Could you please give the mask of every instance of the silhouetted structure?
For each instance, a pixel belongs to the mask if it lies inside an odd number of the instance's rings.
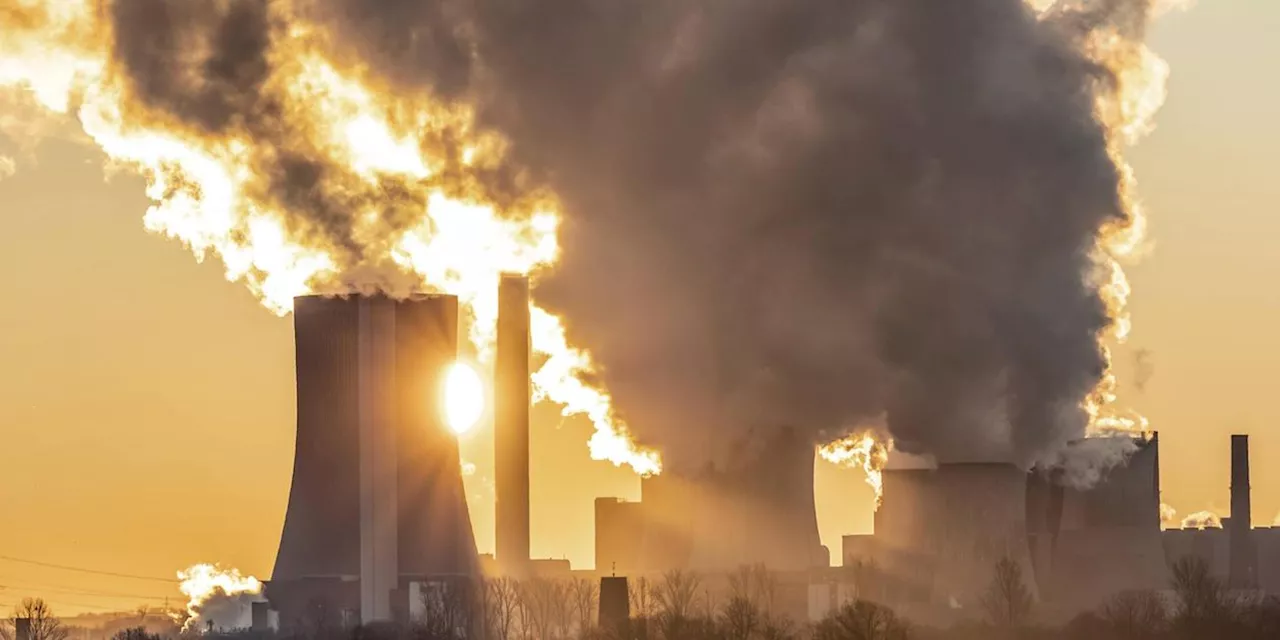
[[[495,419],[496,557],[504,572],[518,575],[527,571],[530,558],[529,417],[530,413],[530,337],[529,282],[526,276],[506,274],[501,277],[498,294],[498,319],[496,345],[494,412]]]
[[[644,518],[642,503],[624,501],[616,498],[597,498],[595,502],[595,566],[597,571],[615,571],[630,573],[640,569],[639,559],[644,535]]]
[[[821,546],[817,526],[813,479],[815,446],[799,432],[789,427],[752,431],[736,444],[733,452],[722,468],[708,467],[697,472],[666,471],[663,475],[642,480],[643,537],[639,565],[644,571],[660,572],[676,568],[689,568],[701,571],[721,571],[759,562],[782,572],[830,565],[826,550]]]
[[[1169,573],[1161,538],[1158,436],[1134,439],[1136,450],[1123,465],[1111,469],[1097,486],[1082,490],[1067,483],[1062,469],[1038,469],[1029,473],[1007,463],[916,464],[914,468],[889,468],[884,471],[882,504],[875,515],[875,535],[845,537],[844,563],[874,562],[882,572],[880,589],[890,601],[903,604],[971,609],[978,604],[991,576],[991,569],[1000,558],[1009,558],[1018,566],[1033,595],[1061,610],[1083,610],[1095,607],[1109,595],[1126,590],[1158,590],[1168,586]]]
[[[396,300],[383,296],[297,297],[294,314],[297,376],[297,440],[292,484],[279,552],[266,595],[280,615],[282,627],[296,626],[312,618],[366,622],[406,617],[410,583],[475,575],[478,559],[463,490],[456,438],[445,425],[441,404],[445,372],[457,357],[457,298],[437,295]]]
[[[1027,473],[1009,463],[956,463],[939,465],[934,469],[889,469],[883,473],[883,501],[875,516],[875,561],[896,583],[889,588],[892,599],[906,603],[954,603],[966,607],[978,607],[980,596],[990,580],[991,568],[1004,557],[1015,561],[1029,580],[1033,573],[1028,541],[1027,518]]]
[[[1248,435],[1231,435],[1230,527],[1228,533],[1230,540],[1228,585],[1233,588],[1244,589],[1256,588],[1258,584],[1256,547],[1251,533],[1252,525]]]
[[[610,576],[601,578],[598,614],[598,623],[602,630],[616,634],[612,637],[626,637],[630,618],[630,604],[627,577],[618,577]]]
[[[1043,516],[1052,523],[1048,563],[1037,572],[1045,597],[1070,610],[1093,609],[1114,592],[1130,590],[1158,590],[1167,588],[1170,576],[1162,546],[1160,524],[1159,434],[1152,434],[1149,439],[1135,438],[1136,449],[1123,464],[1110,469],[1096,486],[1086,489],[1050,483],[1055,496],[1047,505],[1049,512]],[[1048,474],[1052,479],[1056,474],[1051,469]]]

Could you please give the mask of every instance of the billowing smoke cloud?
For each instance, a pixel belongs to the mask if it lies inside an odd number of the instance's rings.
[[[884,423],[898,450],[957,460],[1044,461],[1087,432],[1098,389],[1109,389],[1108,332],[1122,332],[1123,287],[1108,239],[1134,226],[1128,174],[1117,151],[1151,115],[1151,96],[1133,96],[1151,0],[1077,0],[1040,11],[1019,0],[649,0],[387,0],[297,0],[291,3],[116,0],[110,3],[113,69],[133,99],[128,103],[181,129],[245,141],[255,200],[286,210],[288,236],[325,249],[340,273],[383,267],[389,239],[421,219],[421,203],[402,179],[367,180],[355,166],[324,161],[332,156],[290,111],[284,70],[306,65],[305,49],[275,50],[285,32],[394,96],[420,96],[474,107],[479,121],[510,144],[501,162],[470,168],[456,126],[445,118],[417,142],[446,161],[429,179],[453,191],[477,190],[508,213],[526,211],[547,187],[563,205],[562,261],[537,281],[536,298],[564,318],[570,342],[589,351],[618,411],[642,440],[658,445],[676,466],[699,463],[735,437],[758,427],[792,425],[825,442],[868,422]]]
[[[817,434],[884,416],[899,450],[933,452],[943,459],[1038,459],[1085,433],[1083,401],[1108,369],[1098,338],[1112,323],[1098,276],[1097,246],[1107,227],[1127,224],[1124,183],[1096,108],[1120,80],[1085,49],[1097,33],[1140,39],[1149,6],[1143,2],[1080,2],[1040,16],[1019,0],[971,0],[966,2],[803,0],[784,2],[479,2],[473,23],[488,118],[513,141],[519,161],[541,170],[567,205],[563,262],[537,289],[540,298],[565,315],[572,338],[595,356],[616,402],[642,437],[664,444],[673,463],[683,451],[699,459],[724,436],[758,425],[795,424]],[[363,44],[397,26],[381,21],[376,29],[347,34]]]

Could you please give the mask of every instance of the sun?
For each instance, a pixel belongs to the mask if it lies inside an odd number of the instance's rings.
[[[474,426],[484,411],[485,401],[483,385],[476,371],[469,364],[457,362],[452,365],[447,373],[444,392],[445,396],[445,411],[447,424],[457,434],[466,433]]]

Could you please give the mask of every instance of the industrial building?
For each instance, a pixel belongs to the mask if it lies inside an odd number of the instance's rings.
[[[843,537],[843,565],[874,569],[871,591],[863,594],[924,617],[945,609],[956,615],[979,604],[999,558],[1016,561],[1041,610],[1066,617],[1095,607],[1120,590],[1168,590],[1173,564],[1188,554],[1202,558],[1224,583],[1238,589],[1257,589],[1280,594],[1280,529],[1249,527],[1248,437],[1232,436],[1232,517],[1223,520],[1223,530],[1160,530],[1159,438],[1156,434],[1135,441],[1137,448],[1124,465],[1112,469],[1097,486],[1082,490],[1065,483],[1054,469],[1021,470],[1009,464],[942,464],[924,468],[891,468],[884,470],[883,501],[875,516],[875,533]]]
[[[332,625],[407,619],[415,594],[424,588],[447,589],[450,582],[469,579],[478,573],[477,553],[462,483],[457,440],[444,423],[441,401],[444,376],[457,357],[458,305],[453,296],[424,295],[398,300],[383,296],[352,295],[347,297],[297,297],[294,314],[297,388],[297,436],[291,490],[276,563],[265,593],[285,628],[325,622]]]
[[[1232,439],[1231,515],[1220,529],[1160,531],[1159,438],[1136,439],[1134,453],[1089,490],[1074,487],[1054,468],[1025,470],[1007,463],[979,462],[892,466],[884,471],[882,502],[875,515],[873,534],[844,537],[841,567],[834,568],[818,534],[814,494],[814,443],[797,430],[781,427],[749,430],[720,464],[641,479],[641,501],[595,500],[596,575],[652,575],[683,568],[701,573],[708,600],[730,589],[731,576],[746,566],[766,567],[776,579],[777,612],[812,621],[854,596],[885,602],[918,619],[964,616],[978,608],[997,560],[1013,560],[1043,610],[1071,616],[1122,590],[1167,588],[1172,564],[1187,556],[1199,557],[1232,588],[1280,592],[1280,528],[1251,528],[1248,437]],[[264,592],[282,628],[404,621],[483,574],[568,577],[568,561],[530,559],[529,415],[530,365],[529,282],[522,275],[501,277],[494,385],[496,511],[496,555],[478,556],[465,499],[456,436],[445,426],[441,393],[446,372],[458,356],[458,304],[450,295],[420,295],[401,300],[379,295],[296,298],[297,438],[292,484],[275,570]]]

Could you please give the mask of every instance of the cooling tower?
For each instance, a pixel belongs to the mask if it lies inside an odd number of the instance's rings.
[[[1063,486],[1060,510],[1057,519],[1048,576],[1042,583],[1046,596],[1068,608],[1085,609],[1094,607],[1111,594],[1126,590],[1159,590],[1167,587],[1169,575],[1160,531],[1159,448],[1157,435],[1148,440],[1137,439],[1138,449],[1124,465],[1112,469],[1096,487],[1084,490]]]
[[[675,568],[689,568],[701,571],[720,571],[758,563],[775,570],[799,570],[830,563],[819,541],[813,485],[815,445],[794,429],[782,428],[751,432],[738,443],[737,452],[719,468],[710,466],[696,471],[669,470],[660,476],[643,480],[641,509],[645,528],[640,563],[645,571],[664,571]]]
[[[699,570],[719,570],[735,568],[745,564],[763,564],[775,570],[799,570],[830,564],[821,545],[817,525],[814,489],[815,445],[793,428],[780,428],[753,432],[747,436],[737,454],[719,471],[706,470],[695,484],[694,537],[689,566]]]
[[[874,519],[878,564],[889,582],[890,598],[901,603],[930,603],[976,609],[993,576],[994,568],[1001,559],[1011,559],[1021,568],[1023,579],[1034,595],[1036,588],[1027,540],[1027,473],[1013,465],[998,463],[958,463],[940,465],[935,469],[885,470],[883,477],[883,501]]]
[[[505,573],[519,575],[528,568],[530,557],[530,487],[529,483],[530,345],[529,280],[522,275],[503,275],[499,283],[494,406],[495,417],[496,557]]]
[[[421,296],[399,301],[380,296],[297,297],[294,312],[297,388],[297,434],[293,478],[279,551],[267,594],[286,627],[305,624],[308,617],[324,616],[331,622],[357,612],[364,622],[397,618],[407,610],[408,583],[438,577],[475,575],[477,556],[462,485],[456,438],[445,425],[441,404],[445,371],[456,358],[458,301],[450,296]]]

